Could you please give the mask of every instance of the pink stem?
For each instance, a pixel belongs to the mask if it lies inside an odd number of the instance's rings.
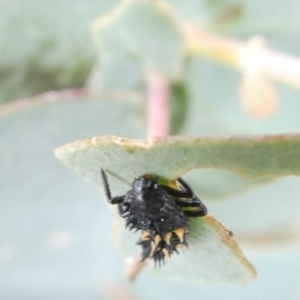
[[[166,137],[169,133],[170,121],[169,98],[169,88],[167,79],[163,76],[158,74],[151,74],[148,79],[148,103],[147,112],[148,122],[147,126],[148,130],[148,137]]]

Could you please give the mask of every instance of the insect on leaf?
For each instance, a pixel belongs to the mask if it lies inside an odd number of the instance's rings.
[[[196,168],[213,168],[230,171],[238,176],[248,179],[258,179],[277,178],[290,175],[300,175],[300,137],[296,135],[281,136],[247,137],[239,137],[218,139],[214,138],[191,138],[171,137],[160,139],[151,139],[146,141],[125,139],[112,136],[95,137],[91,139],[75,142],[56,149],[56,157],[76,173],[103,190],[100,174],[100,168],[104,168],[107,172],[110,179],[110,186],[113,196],[125,195],[134,179],[144,174],[153,174],[171,182],[189,170]],[[190,230],[186,237],[189,247],[180,255],[173,255],[168,263],[163,268],[155,270],[158,274],[180,280],[206,280],[216,282],[229,282],[242,283],[254,277],[255,271],[249,262],[245,258],[230,234],[220,223],[210,216],[194,219],[189,222]],[[115,230],[115,237],[121,243],[123,250],[127,255],[134,254],[133,249],[138,249],[134,242],[130,243],[128,238],[133,236],[131,232],[125,230],[125,226],[120,226],[120,230]]]

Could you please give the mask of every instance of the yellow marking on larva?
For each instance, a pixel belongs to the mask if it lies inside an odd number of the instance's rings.
[[[141,239],[142,241],[146,241],[150,239],[150,232],[146,231],[143,231],[142,234]]]
[[[151,245],[151,251],[149,255],[149,257],[152,257],[156,249],[156,246],[154,242],[152,241],[150,245]]]
[[[161,239],[160,235],[156,235],[154,239],[154,242],[156,246],[157,246],[162,239]]]
[[[185,229],[183,228],[179,228],[177,229],[174,231],[173,231],[178,237],[181,243],[184,241]]]
[[[184,246],[181,244],[177,244],[176,246],[176,250],[177,249],[184,251]]]
[[[168,250],[164,248],[163,250],[162,248],[163,255],[164,253],[164,258],[166,258],[168,260],[170,256],[169,257],[169,253]]]
[[[164,238],[167,244],[170,245],[170,240],[172,236],[172,232],[169,232],[165,234]]]

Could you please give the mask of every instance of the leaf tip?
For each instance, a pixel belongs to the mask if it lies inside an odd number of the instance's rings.
[[[230,231],[225,228],[226,227],[209,215],[205,217],[205,221],[215,228],[224,244],[229,247],[236,256],[240,262],[245,268],[246,269],[248,274],[245,274],[244,278],[241,282],[241,284],[245,284],[249,281],[255,279],[257,276],[257,272],[253,265],[250,263],[244,255],[242,251],[234,239],[234,234]]]

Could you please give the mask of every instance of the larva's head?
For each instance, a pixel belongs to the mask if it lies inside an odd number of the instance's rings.
[[[152,191],[158,188],[158,183],[157,179],[154,178],[149,176],[141,176],[133,181],[132,186],[132,190],[138,193],[145,193],[149,191]]]

